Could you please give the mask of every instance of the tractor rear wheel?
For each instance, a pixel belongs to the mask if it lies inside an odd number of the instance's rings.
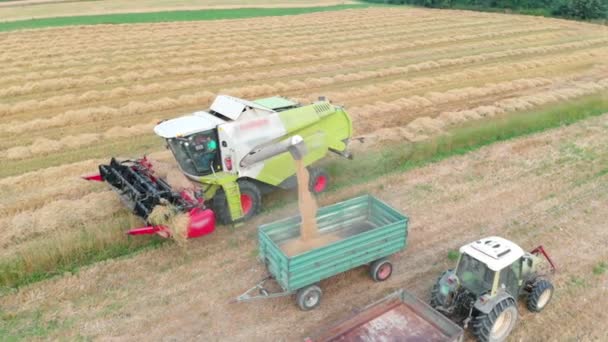
[[[528,296],[527,303],[527,308],[532,312],[539,312],[543,310],[550,301],[554,292],[554,288],[552,284],[547,280],[543,279],[538,279],[533,285],[532,290]]]
[[[373,280],[377,282],[384,281],[388,279],[392,274],[392,263],[388,260],[384,258],[372,262],[370,266],[370,275]]]
[[[301,310],[306,311],[312,310],[317,307],[320,303],[322,295],[322,291],[320,287],[316,285],[311,285],[301,289],[297,291],[296,296],[296,301]]]
[[[220,187],[213,198],[212,207],[217,219],[220,224],[227,224],[235,222],[240,222],[248,220],[260,212],[262,204],[262,197],[260,189],[251,181],[241,180],[238,184],[240,192],[240,199],[243,217],[235,221],[232,220],[229,209],[225,192]]]
[[[326,171],[320,168],[315,168],[312,167],[308,168],[309,174],[309,191],[314,194],[318,194],[326,191],[328,187],[329,183],[329,176]]]
[[[473,333],[479,342],[498,342],[506,340],[506,339],[514,328],[518,318],[518,313],[515,300],[512,298],[506,298],[496,304],[492,310],[488,314],[478,313],[473,320]]]

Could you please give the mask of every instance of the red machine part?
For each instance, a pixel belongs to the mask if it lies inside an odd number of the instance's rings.
[[[83,179],[90,181],[94,181],[103,182],[103,178],[102,177],[99,173],[94,173],[96,174],[93,174],[82,176]]]
[[[248,194],[241,194],[241,202],[243,215],[245,215],[249,213],[253,207],[253,198]]]
[[[327,181],[327,176],[323,175],[320,175],[315,181],[313,188],[316,193],[320,193],[326,190],[328,179]]]
[[[194,208],[189,212],[190,218],[190,223],[188,227],[188,238],[194,238],[209,234],[213,232],[215,228],[215,215],[212,210],[206,209]]]
[[[542,245],[539,245],[539,246],[533,249],[530,253],[536,255],[542,254],[544,256],[551,266],[553,272],[555,272],[557,269],[554,263]]]
[[[214,231],[215,227],[215,215],[211,209],[204,209],[204,199],[197,196],[193,190],[182,190],[179,194],[183,200],[191,204],[194,207],[188,212],[190,220],[187,229],[187,238],[195,238],[206,235]],[[157,234],[163,237],[167,238],[171,236],[171,232],[166,226],[153,226],[151,225],[132,229],[126,232],[130,235],[146,235]],[[137,164],[149,171],[148,176],[153,183],[158,181],[153,175],[154,172],[152,163],[145,157],[137,160]],[[100,173],[82,176],[83,179],[90,181],[96,181],[103,182],[104,180]],[[131,167],[135,170],[135,166]]]
[[[187,238],[195,238],[209,234],[213,232],[215,228],[215,216],[212,210],[208,209],[193,208],[189,213],[190,219],[187,232]],[[163,237],[167,238],[171,236],[170,230],[164,226],[147,226],[129,230],[126,234],[133,235],[142,235],[157,234]]]

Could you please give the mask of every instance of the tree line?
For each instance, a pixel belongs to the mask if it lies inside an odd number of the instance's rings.
[[[367,2],[391,4],[407,4],[426,7],[439,8],[453,8],[487,10],[499,10],[503,9],[526,14],[531,14],[561,17],[575,19],[588,20],[608,18],[608,0],[367,0]]]

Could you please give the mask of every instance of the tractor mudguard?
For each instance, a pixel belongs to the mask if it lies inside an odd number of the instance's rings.
[[[444,298],[448,298],[451,293],[455,293],[459,286],[459,281],[455,273],[455,270],[445,270],[438,280],[438,286],[439,294]]]
[[[516,299],[506,291],[501,289],[496,295],[492,297],[488,294],[481,296],[476,300],[474,304],[474,308],[484,314],[488,314],[495,306],[498,303],[507,298],[511,298]]]

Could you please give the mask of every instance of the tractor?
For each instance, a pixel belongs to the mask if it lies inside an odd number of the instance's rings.
[[[129,235],[156,234],[167,237],[171,234],[167,227],[154,225],[147,219],[157,205],[169,205],[177,211],[188,214],[190,220],[187,230],[187,237],[191,238],[208,234],[214,230],[216,220],[223,224],[238,223],[250,219],[262,209],[262,195],[278,189],[291,189],[296,187],[295,166],[288,150],[305,146],[303,161],[310,173],[310,190],[315,194],[325,191],[329,183],[328,173],[312,165],[332,152],[351,160],[352,156],[347,149],[352,133],[352,122],[345,110],[322,97],[310,104],[304,105],[279,96],[250,101],[219,94],[208,109],[161,122],[154,127],[154,132],[165,140],[166,146],[172,153],[182,173],[191,181],[197,184],[194,191],[175,189],[164,179],[155,174],[154,162],[145,157],[133,160],[119,160],[112,158],[110,163],[99,165],[99,172],[83,177],[88,180],[106,182],[119,193],[124,203],[138,216],[147,222],[149,226],[128,230]]]
[[[446,271],[441,275],[432,289],[430,302],[431,306],[456,322],[463,324],[465,329],[471,324],[473,334],[478,341],[504,341],[514,328],[518,317],[517,300],[520,296],[525,297],[528,310],[532,312],[540,312],[548,305],[555,289],[547,276],[555,272],[555,265],[541,245],[528,253],[511,241],[498,237],[488,237],[470,243],[460,248],[460,255],[455,269]]]

